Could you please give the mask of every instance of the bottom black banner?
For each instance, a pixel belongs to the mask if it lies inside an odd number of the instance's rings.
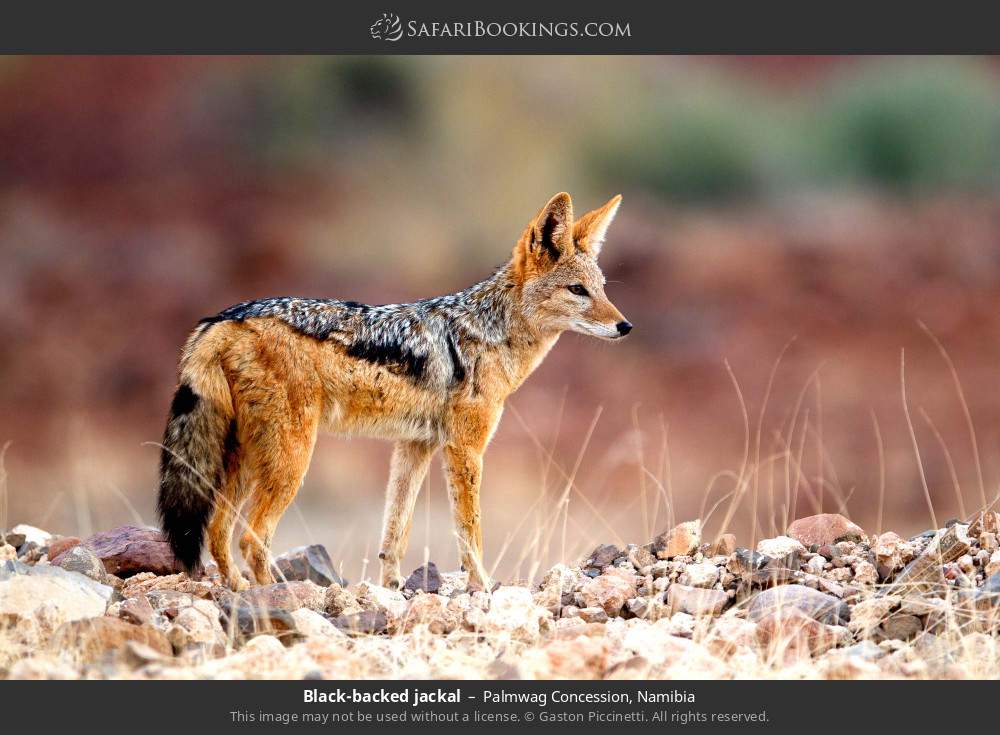
[[[922,732],[954,725],[958,712],[967,726],[976,724],[972,713],[983,712],[990,696],[999,690],[996,682],[815,682],[781,681],[627,682],[423,681],[316,681],[176,682],[0,682],[4,732],[21,732],[23,728],[76,727],[107,722],[128,723],[145,733],[170,732],[193,726],[205,731],[251,731],[281,728],[334,728],[412,731],[462,729],[482,724],[540,729],[566,723],[573,725],[624,725],[632,730],[750,728],[780,732],[838,733],[860,721],[868,728],[883,722],[897,730],[913,727]]]

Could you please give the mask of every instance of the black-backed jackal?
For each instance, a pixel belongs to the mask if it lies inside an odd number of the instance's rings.
[[[541,362],[563,331],[570,330],[610,340],[624,338],[632,326],[607,298],[597,259],[621,196],[574,221],[570,196],[562,192],[551,199],[524,230],[508,262],[487,279],[455,294],[406,304],[371,306],[349,301],[282,298],[243,302],[201,322],[187,340],[180,362],[179,379],[163,441],[158,506],[163,527],[179,560],[192,570],[198,563],[207,526],[210,550],[225,581],[236,590],[248,586],[231,558],[230,545],[236,517],[246,502],[246,528],[239,545],[257,584],[271,583],[269,548],[277,523],[302,484],[320,427],[345,435],[371,436],[395,441],[387,492],[380,557],[382,584],[397,586],[417,495],[434,452],[442,448],[461,559],[473,589],[489,584],[483,567],[480,492],[484,452],[500,419],[505,400]]]

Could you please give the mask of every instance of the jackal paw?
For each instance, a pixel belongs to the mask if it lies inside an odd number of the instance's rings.
[[[236,574],[238,575],[231,576],[227,582],[227,586],[235,592],[240,592],[248,590],[251,586],[251,584],[248,579],[241,574]]]
[[[398,574],[393,574],[391,575],[382,575],[382,586],[394,590],[402,589],[407,579]]]
[[[470,594],[474,592],[481,591],[491,592],[500,586],[499,583],[493,584],[489,578],[482,579],[477,577],[473,577],[470,575],[466,588]]]
[[[406,578],[402,576],[399,561],[388,558],[386,552],[381,552],[379,558],[381,563],[380,578],[381,586],[391,589],[401,589],[405,583]]]

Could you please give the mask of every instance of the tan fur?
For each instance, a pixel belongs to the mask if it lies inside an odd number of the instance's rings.
[[[572,329],[608,339],[619,336],[614,327],[625,319],[604,294],[604,280],[595,258],[621,197],[573,222],[570,196],[559,193],[530,222],[515,247],[510,267],[513,310],[506,339],[496,344],[462,343],[461,349],[470,366],[466,380],[449,389],[415,380],[393,367],[350,356],[344,343],[335,339],[319,340],[302,334],[273,316],[199,326],[187,344],[180,373],[202,399],[217,405],[222,419],[235,418],[237,446],[225,456],[224,476],[208,526],[209,547],[226,581],[236,589],[246,584],[232,560],[229,549],[236,513],[246,501],[247,528],[239,545],[258,585],[273,582],[267,554],[277,523],[301,486],[320,427],[337,434],[379,437],[395,442],[386,499],[381,552],[383,584],[398,585],[416,498],[434,453],[442,448],[460,555],[473,587],[489,586],[484,568],[480,498],[484,453],[501,417],[504,401],[542,361],[563,330]],[[570,284],[582,284],[591,295],[584,299],[566,290]]]

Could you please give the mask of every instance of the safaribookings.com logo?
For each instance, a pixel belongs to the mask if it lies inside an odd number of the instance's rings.
[[[382,40],[394,42],[399,40],[403,34],[402,24],[398,15],[390,13],[383,13],[382,17],[370,27],[371,37],[376,40]]]
[[[405,25],[395,13],[383,13],[381,17],[369,27],[372,39],[393,42],[400,40],[404,35],[409,38],[574,38],[582,37],[595,38],[627,38],[632,36],[629,22],[613,21],[489,22],[480,20],[443,22],[408,20]]]

